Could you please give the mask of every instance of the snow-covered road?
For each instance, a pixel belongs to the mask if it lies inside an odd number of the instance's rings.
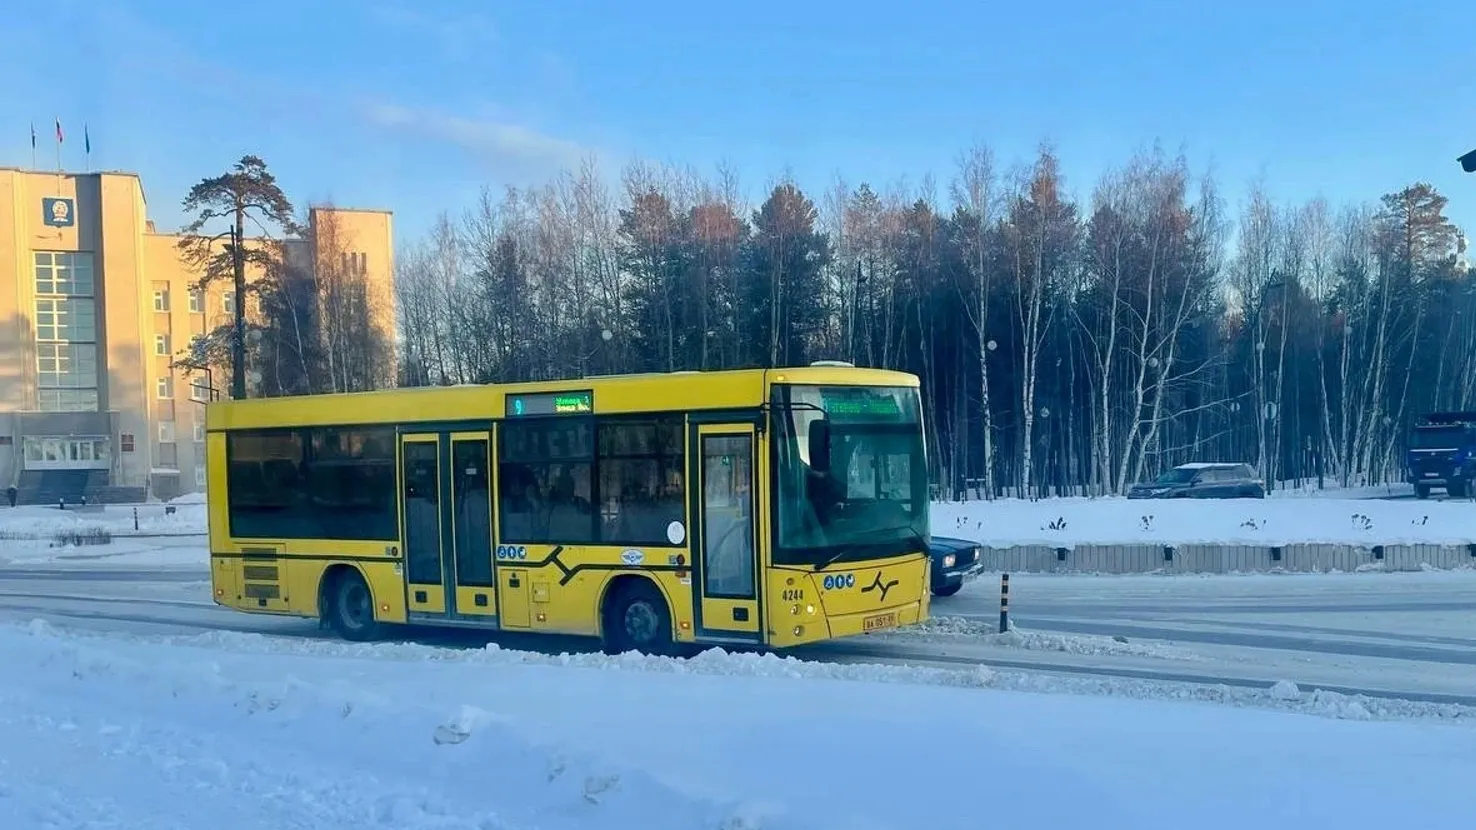
[[[1002,636],[995,632],[999,596],[993,577],[974,581],[956,596],[934,602],[935,622],[922,630],[842,641],[798,650],[794,656],[829,662],[874,662],[956,668],[985,664],[1008,675],[1048,673],[1059,684],[1099,687],[1105,679],[1132,694],[1150,694],[1163,683],[1221,684],[1264,691],[1280,681],[1345,693],[1476,706],[1476,572],[1248,576],[1079,576],[1019,575],[1012,579],[1012,622],[1018,629]],[[76,561],[66,566],[0,567],[0,619],[23,623],[38,617],[63,628],[160,634],[226,631],[311,639],[328,638],[313,622],[242,614],[218,608],[210,601],[207,571],[196,567],[118,567]],[[592,642],[573,638],[498,637],[500,645],[550,652],[592,650]],[[460,632],[413,632],[417,642],[458,647],[481,647],[488,637]]]

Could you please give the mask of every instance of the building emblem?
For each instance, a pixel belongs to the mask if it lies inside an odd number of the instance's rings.
[[[75,219],[72,200],[61,198],[43,198],[43,223],[52,227],[72,227],[75,223]]]

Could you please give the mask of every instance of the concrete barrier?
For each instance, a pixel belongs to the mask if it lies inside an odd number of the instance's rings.
[[[1215,544],[1156,545],[1132,544],[1124,545],[1078,545],[1073,548],[1033,545],[983,548],[984,569],[989,572],[1034,573],[1245,573],[1268,572],[1314,573],[1378,570],[1393,571],[1420,571],[1428,568],[1441,569],[1476,568],[1476,544],[1460,546],[1423,544],[1398,545],[1293,544],[1282,546],[1227,545]]]

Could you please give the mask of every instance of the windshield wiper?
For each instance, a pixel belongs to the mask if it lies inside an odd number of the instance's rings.
[[[927,554],[928,546],[922,535],[915,530],[911,524],[897,526],[872,530],[861,534],[860,538],[885,534],[891,534],[900,531],[908,531],[907,541],[915,542],[922,553]],[[849,551],[849,547],[842,547],[842,549],[815,568],[816,572],[822,571],[842,559]]]

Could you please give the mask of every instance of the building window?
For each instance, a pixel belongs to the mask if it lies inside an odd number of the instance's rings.
[[[360,252],[343,252],[340,258],[341,270],[347,275],[363,276],[367,274],[367,254]]]
[[[36,294],[81,297],[94,297],[93,255],[89,252],[35,252],[34,259],[36,278]]]
[[[155,354],[161,356],[168,356],[170,353],[170,335],[166,333],[155,334],[154,340],[155,348]]]
[[[157,379],[156,386],[156,394],[159,399],[173,399],[173,379],[171,375],[166,375]]]
[[[171,442],[167,443],[161,442],[158,446],[158,450],[156,462],[159,467],[171,469],[178,469],[178,457],[177,444]]]
[[[95,411],[99,409],[96,315],[92,254],[84,252],[43,252],[34,253],[35,285],[35,329],[38,408],[44,411]]]
[[[153,291],[153,307],[155,312],[166,312],[170,311],[170,294],[168,288],[158,288]]]
[[[122,452],[131,453],[135,451],[135,436],[131,433],[121,433],[119,437],[120,439],[120,449]]]
[[[36,304],[36,340],[42,341],[96,342],[95,300],[88,298],[37,297]]]
[[[204,422],[200,421],[193,422],[193,439],[195,443],[202,444],[206,439],[206,431]]]
[[[228,315],[234,315],[235,311],[235,294],[234,290],[227,290],[222,293],[222,305],[224,313]]]
[[[38,389],[39,408],[44,411],[96,411],[98,407],[97,368],[97,346],[89,343],[37,342]]]
[[[97,390],[37,389],[38,410],[48,412],[98,412],[100,401]]]
[[[158,421],[158,441],[171,443],[176,440],[176,426],[174,421],[170,420]]]
[[[194,469],[195,486],[203,490],[206,486],[206,467],[204,466],[203,459],[198,459]]]
[[[188,309],[190,313],[204,313],[204,293],[202,289],[196,288],[191,288],[188,294]]]
[[[208,381],[203,378],[193,378],[191,381],[190,397],[192,401],[204,403],[209,401],[209,390]]]
[[[108,440],[103,437],[48,437],[24,436],[23,441],[23,460],[25,468],[34,470],[57,469],[107,469],[110,462]]]

